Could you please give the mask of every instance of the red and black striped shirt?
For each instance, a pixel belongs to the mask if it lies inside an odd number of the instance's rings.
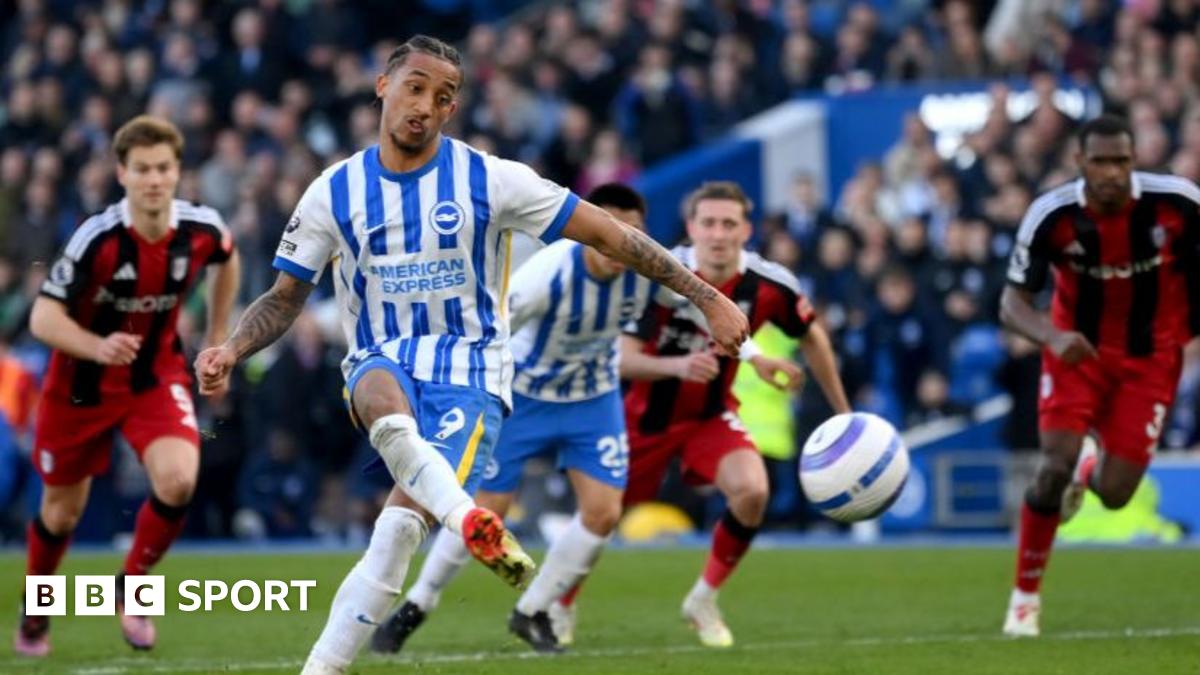
[[[739,363],[736,358],[719,357],[720,374],[708,383],[688,382],[676,378],[654,381],[635,381],[624,397],[628,428],[642,434],[660,433],[677,422],[710,418],[738,408],[738,402],[731,389]],[[783,266],[765,260],[756,253],[743,251],[739,273],[716,289],[734,301],[748,317],[751,335],[766,322],[772,322],[790,337],[800,338],[806,335],[816,315],[794,276]],[[709,349],[711,340],[707,332],[693,321],[695,310],[690,305],[675,309],[652,304],[629,334],[644,341],[643,353],[661,356],[678,356]],[[693,249],[681,246],[672,253],[695,271]]]
[[[163,382],[190,382],[176,327],[179,310],[206,265],[227,262],[233,251],[233,241],[219,214],[211,208],[175,199],[172,208],[172,226],[167,236],[155,242],[146,241],[131,225],[127,203],[123,200],[80,224],[52,266],[40,294],[66,304],[69,315],[84,328],[103,337],[119,330],[143,337],[136,361],[127,367],[105,366],[54,350],[45,384],[45,394],[65,398],[77,405],[98,405],[102,396],[143,391]]]
[[[1040,291],[1053,271],[1054,289],[1050,317],[1057,329],[1079,331],[1095,345],[1138,357],[1179,348],[1200,331],[1200,190],[1190,181],[1179,177],[1135,172],[1133,176],[1133,197],[1121,212],[1103,216],[1087,207],[1082,178],[1045,193],[1032,204],[1022,221],[1008,271],[1008,282],[1026,290]]]

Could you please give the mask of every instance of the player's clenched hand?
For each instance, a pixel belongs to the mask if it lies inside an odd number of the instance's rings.
[[[195,369],[199,382],[201,394],[207,396],[220,395],[226,391],[230,374],[237,362],[237,356],[233,349],[223,346],[219,346],[202,351],[198,356],[195,362]]]
[[[806,378],[804,371],[796,364],[790,360],[774,358],[761,355],[757,355],[750,359],[751,364],[760,378],[778,390],[792,392],[799,391],[804,385]],[[778,379],[779,374],[784,374],[786,382],[780,383]]]
[[[103,365],[114,366],[125,366],[134,362],[141,345],[142,336],[121,332],[114,332],[105,337],[98,343],[93,360]]]
[[[1056,331],[1050,338],[1047,345],[1054,355],[1069,365],[1074,365],[1087,358],[1094,358],[1098,356],[1096,349],[1081,333],[1072,331]]]
[[[699,352],[677,357],[677,377],[685,381],[698,382],[708,382],[714,379],[720,373],[720,364],[716,357],[708,352]]]
[[[728,298],[722,295],[717,295],[713,300],[709,302],[702,308],[709,326],[710,335],[721,354],[732,357],[736,357],[740,346],[747,338],[749,331],[748,319],[738,306]]]

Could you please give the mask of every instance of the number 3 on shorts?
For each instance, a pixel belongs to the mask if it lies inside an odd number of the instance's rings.
[[[1157,441],[1162,432],[1164,419],[1167,412],[1167,407],[1160,403],[1155,403],[1153,409],[1154,417],[1152,421],[1146,425],[1145,431],[1150,440]]]
[[[198,429],[198,425],[193,402],[186,388],[179,384],[170,384],[170,390],[171,394],[183,415],[182,424],[193,429]]]

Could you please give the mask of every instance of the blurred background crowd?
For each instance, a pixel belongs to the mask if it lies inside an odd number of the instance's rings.
[[[1138,168],[1200,178],[1200,3],[1190,0],[846,1],[824,0],[581,0],[574,2],[260,0],[237,2],[190,0],[20,0],[0,4],[0,356],[0,403],[14,442],[0,445],[0,536],[18,533],[33,478],[27,459],[32,406],[46,354],[26,332],[27,312],[54,253],[81,220],[120,196],[108,147],[114,129],[142,111],[173,119],[187,136],[180,196],[211,205],[225,215],[243,255],[242,301],[258,296],[274,279],[270,264],[281,230],[306,184],[325,166],[375,141],[374,79],[392,48],[411,33],[427,32],[457,43],[465,54],[466,86],[449,132],[497,155],[528,162],[547,177],[582,193],[605,181],[633,181],[643,169],[727,132],[742,120],[794,96],[837,95],[900,83],[1010,81],[1036,90],[1039,104],[1021,120],[1008,115],[1009,85],[993,84],[988,122],[948,156],[915,114],[889,153],[866,165],[830,200],[807,174],[795,176],[790,206],[780,213],[755,213],[756,246],[803,278],[834,334],[847,388],[860,408],[878,411],[903,427],[962,413],[988,397],[1009,392],[1014,405],[1006,440],[1013,449],[1036,446],[1036,348],[1002,333],[995,320],[1005,261],[1022,214],[1039,191],[1074,177],[1072,119],[1055,107],[1054,92],[1063,82],[1095,88],[1107,108],[1125,114],[1135,127]],[[196,536],[282,537],[362,535],[386,487],[358,470],[370,452],[344,415],[338,364],[345,348],[318,299],[281,344],[248,362],[223,402],[201,405],[201,427],[209,430],[189,532]],[[1191,355],[1165,444],[1182,449],[1199,441],[1200,355]],[[136,467],[125,461],[96,489],[117,505],[136,505],[145,486]],[[828,414],[813,386],[796,402],[795,439]],[[201,307],[195,302],[182,327],[190,349],[197,348]],[[772,515],[778,523],[797,522],[798,502],[786,499]],[[542,498],[557,499],[552,476]]]

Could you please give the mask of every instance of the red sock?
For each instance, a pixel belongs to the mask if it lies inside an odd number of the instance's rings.
[[[558,602],[565,607],[569,607],[574,604],[575,600],[581,589],[583,580],[580,581],[559,598]]]
[[[1048,515],[1035,512],[1027,504],[1023,504],[1021,512],[1016,581],[1016,587],[1024,593],[1038,593],[1044,570],[1048,562],[1060,517],[1057,513]]]
[[[62,535],[55,535],[48,530],[38,514],[30,523],[27,528],[27,575],[50,575],[56,571],[68,547],[70,540],[70,533]]]
[[[137,515],[133,543],[125,561],[124,570],[126,574],[141,575],[146,574],[151,567],[161,559],[183,528],[187,505],[175,507],[165,504],[152,494],[143,504]]]
[[[727,509],[721,520],[714,529],[710,552],[703,575],[705,582],[714,589],[719,588],[736,567],[750,546],[751,542],[757,531],[757,528],[748,527],[739,522]]]

